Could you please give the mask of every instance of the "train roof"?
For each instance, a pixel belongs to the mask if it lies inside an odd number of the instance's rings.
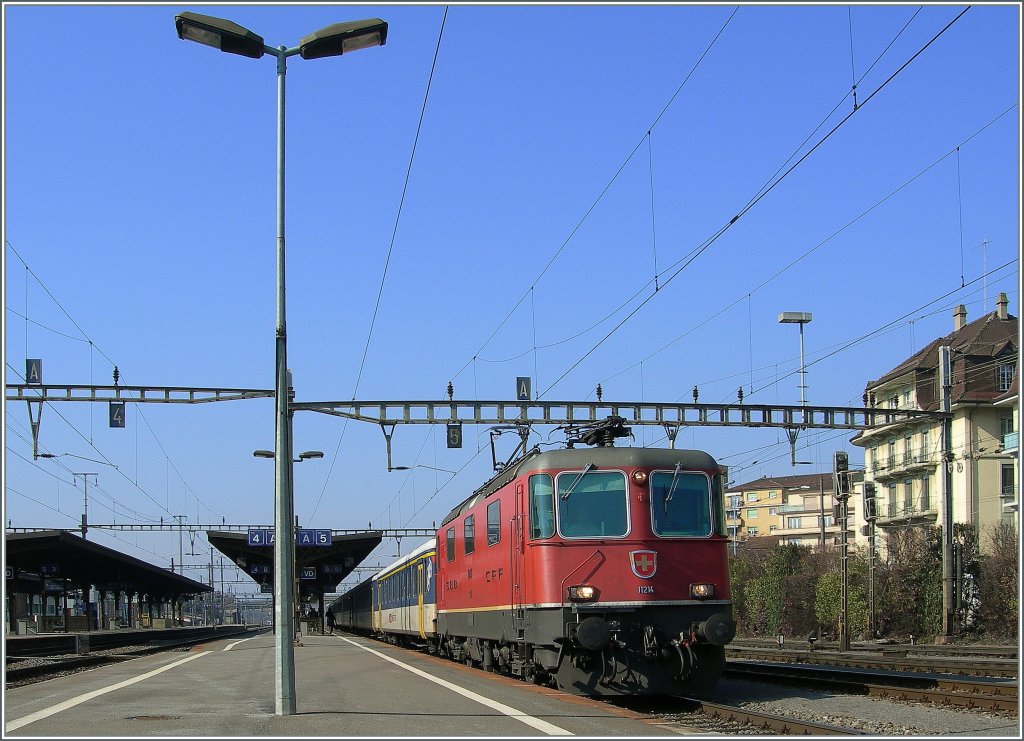
[[[382,568],[371,578],[375,580],[388,573],[397,569],[420,556],[425,552],[435,548],[435,539],[430,539],[417,547],[407,554],[399,558],[390,564]]]
[[[608,447],[576,447],[542,452],[535,448],[531,450],[519,460],[505,468],[452,510],[442,522],[443,526],[480,501],[490,496],[518,476],[538,470],[568,468],[580,468],[592,462],[596,468],[614,468],[638,466],[649,467],[673,467],[680,462],[683,468],[690,470],[719,469],[718,462],[704,451],[656,448]]]

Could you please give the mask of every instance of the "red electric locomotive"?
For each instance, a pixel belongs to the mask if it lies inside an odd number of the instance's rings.
[[[730,598],[724,516],[722,470],[710,455],[697,451],[612,447],[613,439],[629,433],[619,418],[612,418],[582,439],[601,443],[599,447],[530,452],[498,474],[448,515],[437,532],[437,616],[435,646],[447,657],[586,695],[674,694],[710,688],[724,669],[724,647],[735,634]]]

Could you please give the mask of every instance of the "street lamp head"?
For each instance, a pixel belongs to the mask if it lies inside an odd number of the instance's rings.
[[[810,323],[812,320],[812,314],[808,312],[783,312],[778,315],[778,323],[796,323],[801,324]]]
[[[319,30],[301,39],[299,46],[301,58],[308,60],[340,55],[344,53],[385,44],[387,35],[388,23],[379,18],[368,19],[334,24]]]
[[[324,455],[322,451],[306,451],[299,454],[299,459],[301,460],[317,458],[323,458]]]
[[[263,38],[239,25],[224,19],[188,12],[182,12],[175,16],[175,22],[178,35],[181,39],[194,41],[226,52],[257,59],[263,56],[265,49]]]
[[[273,459],[275,455],[274,451],[268,450],[254,450],[253,453],[254,457],[268,458]]]

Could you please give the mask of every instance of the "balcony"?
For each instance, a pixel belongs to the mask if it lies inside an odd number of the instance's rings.
[[[1016,453],[1018,446],[1018,432],[1014,431],[1003,435],[1002,440],[1002,444],[1003,452],[1010,453]]]
[[[897,529],[914,526],[934,525],[937,521],[937,511],[930,508],[930,505],[926,504],[927,509],[917,509],[913,507],[905,507],[894,508],[889,506],[884,514],[879,514],[876,520],[876,526],[887,529]]]
[[[928,451],[912,451],[901,455],[889,456],[883,459],[875,466],[874,479],[881,481],[897,478],[901,478],[935,467],[939,456]]]

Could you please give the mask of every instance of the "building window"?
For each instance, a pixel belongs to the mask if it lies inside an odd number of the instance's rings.
[[[909,409],[911,406],[911,388],[906,388],[903,392],[903,408]]]
[[[757,536],[758,534],[758,528],[756,527],[748,527],[747,530],[747,535],[750,536]]]
[[[890,397],[889,402],[889,406],[894,409],[898,408],[899,404],[899,396],[895,394]]]
[[[1013,464],[1003,464],[1001,467],[1001,497],[1011,499],[1015,498],[1015,481],[1014,468]]]
[[[778,494],[778,492],[773,490],[768,493],[769,499],[773,499],[777,498]]]
[[[747,519],[756,519],[758,515],[758,509],[747,509],[746,514]]]
[[[729,507],[735,509],[739,509],[742,505],[742,495],[729,495]]]
[[[778,529],[776,525],[770,525],[769,528],[769,533],[774,532]]]
[[[1000,391],[1008,391],[1010,388],[1014,371],[1014,363],[1011,362],[1007,363],[999,363],[997,367],[998,381],[998,387]]]
[[[797,517],[788,517],[787,520],[787,529],[797,529],[801,527],[801,518]]]
[[[487,542],[489,546],[497,544],[500,540],[500,500],[495,500],[487,506]]]
[[[921,431],[921,452],[922,460],[927,460],[930,453],[929,440],[929,430],[926,428]]]
[[[740,519],[740,509],[730,509],[726,511],[726,515],[727,519]]]
[[[921,477],[921,508],[923,511],[927,511],[931,509],[930,496],[930,475],[925,475]]]
[[[904,436],[904,464],[909,465],[912,461],[912,438],[910,432]]]
[[[821,518],[822,522],[822,526],[827,527],[831,527],[835,525],[835,517],[832,515],[828,515]]]
[[[758,496],[757,492],[747,492],[746,495],[746,501],[750,502],[754,502],[758,501]]]
[[[894,519],[897,515],[897,488],[895,483],[891,483],[888,487],[887,507],[888,511],[888,516]]]
[[[768,513],[770,516],[774,516],[778,514],[778,508],[776,507],[771,507],[768,509]]]
[[[1000,417],[1000,437],[1001,439],[1015,431],[1014,419],[1012,415],[1004,415]]]
[[[728,526],[729,537],[735,539],[738,535],[739,527],[737,526]]]
[[[908,479],[904,483],[904,512],[909,512],[914,509],[913,504],[912,481]]]
[[[888,459],[887,463],[888,467],[893,468],[896,464],[896,443],[894,439],[888,442]]]
[[[469,554],[473,553],[475,548],[475,515],[469,515],[464,522],[464,553]]]

